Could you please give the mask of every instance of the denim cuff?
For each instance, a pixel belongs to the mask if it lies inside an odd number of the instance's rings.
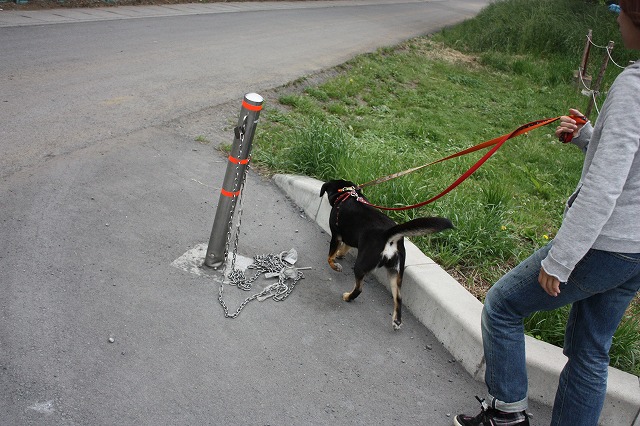
[[[519,401],[507,403],[499,400],[493,396],[489,395],[489,407],[508,413],[520,412],[528,409],[528,396]]]

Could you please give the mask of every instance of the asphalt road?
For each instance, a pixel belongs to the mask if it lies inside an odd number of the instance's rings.
[[[208,239],[227,160],[214,147],[230,142],[243,94],[250,92],[267,93],[279,85],[338,64],[360,53],[439,29],[476,13],[485,1],[414,1],[382,0],[373,2],[315,2],[305,5],[262,2],[260,8],[227,12],[0,28],[0,306],[0,425],[165,425],[406,424],[447,425],[458,411],[478,411],[473,395],[484,393],[483,384],[474,381],[409,312],[400,332],[391,328],[391,297],[382,286],[370,280],[357,302],[345,304],[340,295],[352,286],[352,273],[335,274],[326,264],[329,237],[268,181],[250,172],[244,195],[239,255],[243,258],[297,248],[305,276],[285,302],[251,302],[237,319],[225,319],[217,300],[220,279],[216,274],[180,269],[174,261]],[[226,285],[226,303],[237,307],[248,294]],[[548,424],[548,407],[532,407],[538,422]],[[202,134],[210,143],[195,141]]]
[[[0,107],[4,118],[0,135],[0,178],[27,166],[36,166],[44,160],[147,127],[157,125],[202,109],[242,97],[246,93],[284,84],[299,77],[342,63],[357,54],[436,30],[475,13],[487,1],[411,1],[387,0],[356,6],[348,2],[298,2],[299,6],[283,10],[280,6],[242,12],[228,13],[145,18],[6,28],[0,28],[0,75],[3,81],[0,87]]]

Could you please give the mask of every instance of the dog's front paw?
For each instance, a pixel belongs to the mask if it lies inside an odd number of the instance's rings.
[[[344,293],[343,293],[342,297],[344,301],[349,302],[353,299],[351,299],[351,293],[347,292],[346,292]]]
[[[401,327],[402,323],[396,320],[393,320],[392,325],[394,330],[399,330]]]
[[[342,268],[341,264],[333,262],[329,264],[330,265],[332,269],[338,272],[342,272],[343,268]]]

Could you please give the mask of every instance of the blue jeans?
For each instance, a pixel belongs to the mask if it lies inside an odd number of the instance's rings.
[[[590,250],[576,266],[567,283],[562,283],[558,297],[549,296],[537,282],[542,261],[550,249],[552,243],[540,249],[494,284],[487,294],[481,320],[486,368],[485,381],[488,387],[490,406],[503,411],[514,412],[527,409],[527,379],[523,319],[536,311],[551,310],[573,303],[566,328],[564,350],[568,360],[561,374],[553,408],[552,425],[596,425],[605,399],[610,347],[613,335],[631,301],[640,288],[640,254],[627,254]]]

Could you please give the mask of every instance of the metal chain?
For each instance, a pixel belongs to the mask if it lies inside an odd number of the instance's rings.
[[[234,188],[238,188],[240,190],[239,199],[238,198],[239,204],[237,230],[236,228],[235,237],[231,267],[232,271],[234,269],[237,258],[237,253],[243,208],[242,210],[242,191],[246,182],[246,170],[242,177],[242,181],[238,187],[239,175],[239,167],[236,167],[236,173],[234,183]],[[238,149],[238,158],[242,158],[244,139],[248,115],[243,116],[242,125],[233,129],[240,142]],[[229,228],[229,232],[231,231],[232,223],[232,219],[230,219]],[[227,253],[225,253],[225,265],[228,252],[228,244],[227,247]],[[229,215],[233,217],[233,203],[232,205],[232,210]]]
[[[224,309],[225,313],[225,317],[228,317],[228,310],[222,298],[224,283],[228,266],[227,261],[229,257],[229,251],[233,234],[233,224],[235,203],[232,203],[230,208],[229,217],[222,272],[222,282],[220,283],[218,300]],[[237,256],[239,233],[239,227],[241,222],[242,210],[242,191],[246,177],[246,173],[243,179],[242,186],[238,187],[239,177],[239,167],[236,167],[236,172],[234,182],[234,189],[239,188],[240,192],[239,198],[240,202],[240,208],[238,212],[238,225],[235,234],[234,247],[232,251],[232,255],[231,267],[232,273],[234,273]],[[242,125],[234,128],[235,136],[240,142],[238,148],[238,157],[242,158],[242,153],[247,119],[249,115],[245,115],[242,121]]]
[[[256,255],[253,259],[253,263],[246,268],[258,270],[251,279],[247,280],[242,271],[235,269],[229,274],[230,284],[247,291],[251,290],[252,283],[261,275],[264,274],[266,278],[278,276],[278,282],[272,284],[266,287],[261,291],[245,299],[240,305],[234,313],[230,314],[227,306],[223,299],[223,284],[220,285],[219,294],[219,301],[224,311],[225,318],[236,318],[248,303],[255,300],[263,301],[270,298],[278,302],[285,300],[291,293],[297,284],[304,276],[300,269],[310,269],[308,268],[296,268],[290,263],[282,259],[288,252],[283,252],[278,255],[273,254],[263,255]],[[290,284],[286,284],[289,279],[293,280]]]
[[[226,274],[230,243],[232,236],[233,221],[235,204],[233,202],[230,208],[228,225],[227,226],[227,231],[222,271],[223,279]],[[239,153],[242,154],[242,145],[244,141],[244,129],[247,119],[247,115],[243,119],[243,127],[235,127],[236,137],[240,140],[239,149]],[[234,191],[238,186],[238,169],[236,166],[236,173],[234,181]],[[232,269],[235,264],[237,248],[237,243],[236,244],[232,261]],[[241,216],[241,209],[238,214]],[[235,241],[237,242],[237,236]],[[222,293],[221,289],[219,293]]]
[[[222,271],[223,277],[219,287],[218,300],[224,311],[225,318],[236,318],[248,303],[256,299],[262,301],[271,298],[275,301],[283,301],[290,295],[298,281],[304,277],[300,270],[309,268],[294,268],[293,264],[283,259],[289,252],[283,252],[278,255],[255,255],[253,263],[246,268],[258,270],[250,279],[246,278],[244,271],[235,268],[242,215],[242,192],[240,191],[239,199],[238,220],[233,241],[232,258],[228,277],[230,285],[235,286],[244,291],[250,291],[253,283],[264,273],[267,278],[278,276],[278,282],[268,286],[258,293],[254,294],[243,301],[234,313],[230,314],[227,306],[223,299],[224,283],[227,270],[227,260],[229,255],[232,237],[233,221],[233,205],[230,213],[224,257],[224,265]],[[248,115],[244,116],[242,125],[235,128],[236,137],[240,140],[239,149],[239,156],[241,158]],[[237,167],[234,185],[237,189],[240,178]],[[239,187],[241,191],[246,183],[246,171]],[[288,279],[294,279],[290,285],[285,284]]]

